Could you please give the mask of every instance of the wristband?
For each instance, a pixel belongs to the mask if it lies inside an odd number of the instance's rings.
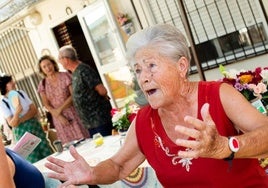
[[[237,138],[233,137],[228,137],[228,143],[229,149],[233,152],[226,158],[223,159],[226,160],[233,160],[234,156],[234,155],[239,149],[239,142]]]

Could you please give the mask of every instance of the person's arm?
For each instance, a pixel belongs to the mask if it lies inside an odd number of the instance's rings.
[[[72,87],[71,84],[68,88],[70,92],[70,95],[59,108],[51,110],[53,111],[52,112],[54,112],[54,113],[55,114],[59,116],[56,116],[61,123],[65,125],[68,125],[70,122],[69,121],[62,113],[63,110],[68,108],[73,104],[72,101]]]
[[[228,117],[233,123],[236,129],[237,129],[245,133],[234,137],[238,139],[240,147],[239,151],[235,153],[234,158],[263,158],[268,157],[268,117],[262,114],[256,109],[238,92],[231,86],[226,84],[222,84],[220,90],[220,97],[224,110]],[[188,128],[177,125],[175,131],[193,138],[195,138],[190,140],[177,139],[176,144],[190,149],[190,151],[179,151],[178,156],[182,158],[193,158],[204,157],[220,159],[227,158],[231,153],[228,143],[228,138],[224,136],[219,135],[216,126],[209,113],[209,104],[205,104],[201,109],[201,113],[203,121],[190,116],[185,117],[185,122],[194,126],[192,128]]]
[[[11,170],[13,171],[14,171],[14,167],[13,165],[9,165],[8,159],[2,141],[1,141],[0,146],[0,175],[1,179],[0,184],[0,188],[15,188],[15,186],[12,175],[11,174]],[[2,140],[2,136],[0,134],[0,141],[1,139]],[[13,170],[12,169],[13,167]]]
[[[41,92],[40,94],[42,102],[42,103],[49,112],[56,117],[57,117],[61,114],[63,110],[71,106],[72,104],[72,87],[70,84],[68,88],[69,90],[71,95],[67,98],[61,106],[57,108],[57,109],[53,107],[50,105],[50,101],[47,98],[47,97],[44,92]]]
[[[69,89],[70,95],[64,102],[57,110],[61,113],[63,110],[68,108],[73,104],[72,101],[72,87],[70,84],[68,88]]]
[[[100,95],[104,97],[109,100],[110,99],[108,95],[107,90],[104,86],[103,84],[98,84],[95,88],[95,89],[99,94]]]
[[[74,159],[74,161],[70,162],[66,162],[62,160],[52,157],[48,157],[47,160],[51,163],[47,163],[44,165],[55,173],[49,173],[49,177],[55,178],[66,182],[62,186],[72,185],[79,184],[92,184],[90,185],[99,184],[109,184],[114,182],[127,176],[145,160],[145,156],[140,152],[136,138],[135,125],[133,124],[130,128],[126,137],[125,143],[116,154],[112,157],[100,163],[94,167],[89,166],[87,162],[76,151],[74,147],[70,147],[70,152]]]
[[[20,119],[20,123],[21,123],[30,119],[36,116],[38,111],[35,105],[36,104],[31,103],[29,107],[29,109],[26,114],[21,117]]]
[[[37,112],[37,110],[36,106],[32,103],[31,105],[30,103],[29,109],[26,114],[21,117],[20,118],[20,114],[22,110],[22,106],[20,105],[17,107],[15,112],[13,116],[8,117],[7,120],[8,124],[13,127],[17,127],[19,124],[24,122],[36,116]]]
[[[133,120],[133,122],[128,131],[125,141],[123,145],[117,153],[109,159],[103,162],[99,163],[98,168],[94,168],[93,171],[95,176],[94,183],[95,184],[101,184],[104,182],[109,184],[126,177],[138,167],[145,159],[145,157],[139,148],[136,136],[135,124],[136,120]],[[111,170],[107,176],[102,176],[102,175],[107,169],[111,169]]]
[[[51,114],[53,117],[58,118],[59,121],[63,124],[67,125],[70,122],[62,115],[62,111],[67,108],[71,106],[72,104],[72,95],[70,95],[59,108],[55,108],[50,105],[50,102],[45,94],[45,92],[40,92],[40,96],[41,96],[42,103],[45,107]],[[72,94],[72,88],[70,84],[69,89],[70,93]]]
[[[16,99],[15,113],[7,118],[6,119],[9,125],[13,127],[17,127],[19,125],[20,121],[20,114],[23,110],[22,106],[19,100],[17,100]],[[18,99],[18,97],[16,98]]]
[[[222,84],[221,89],[221,95],[220,95],[224,110],[231,121],[232,121],[236,128],[243,132],[244,134],[235,137],[239,140],[240,147],[239,151],[235,155],[235,157],[240,158],[255,158],[268,157],[268,117],[261,113],[246,100],[244,96],[231,86],[227,84]]]
[[[98,95],[105,96],[107,95],[107,91],[103,84],[98,84],[95,88],[95,90],[100,94]]]
[[[46,94],[44,92],[40,92],[41,99],[42,103],[49,112],[53,115],[53,111],[54,109],[50,104],[49,100],[47,98]],[[55,116],[57,115],[55,114],[54,114]]]

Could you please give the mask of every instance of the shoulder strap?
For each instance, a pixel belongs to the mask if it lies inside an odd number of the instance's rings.
[[[22,92],[18,90],[17,91],[22,98],[25,99],[25,98]]]
[[[10,106],[8,102],[6,100],[2,99],[2,100],[5,104],[10,111]]]
[[[9,101],[7,101],[3,99],[2,100],[10,111],[10,106],[8,102]],[[22,98],[25,99],[25,98],[22,92],[18,90],[17,91]]]

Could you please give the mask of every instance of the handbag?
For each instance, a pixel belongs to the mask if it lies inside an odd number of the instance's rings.
[[[49,128],[55,128],[53,121],[52,114],[48,111],[46,111],[46,116],[47,120],[49,123]]]
[[[52,114],[48,111],[46,110],[45,114],[47,119],[47,120],[50,124],[49,128],[55,128],[53,121]],[[46,79],[45,78],[42,80],[42,84],[45,89],[46,82]]]

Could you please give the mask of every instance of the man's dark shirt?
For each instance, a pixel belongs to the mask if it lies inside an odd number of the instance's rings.
[[[76,109],[83,124],[87,128],[94,128],[107,123],[111,122],[111,117],[110,113],[111,109],[111,105],[109,101],[104,97],[98,94],[95,88],[98,84],[102,84],[100,79],[96,72],[92,68],[86,64],[80,63],[73,73],[72,76],[73,98],[73,102]]]

